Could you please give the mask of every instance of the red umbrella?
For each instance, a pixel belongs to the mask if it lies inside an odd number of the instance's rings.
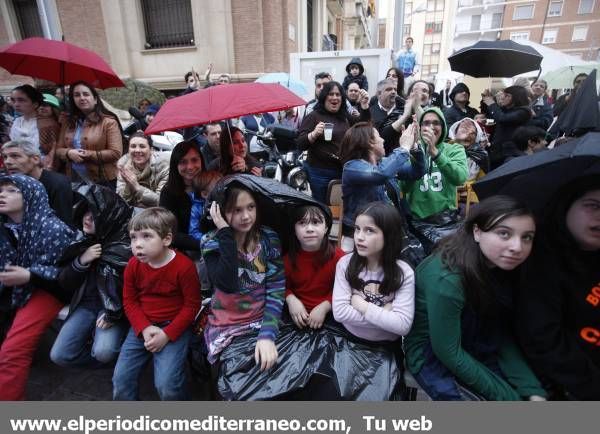
[[[11,73],[23,75],[51,81],[57,84],[68,85],[80,80],[86,81],[98,88],[124,87],[125,85],[107,63],[97,54],[89,50],[61,41],[51,40],[37,37],[33,37],[6,46],[0,49],[0,65]]]
[[[146,134],[153,134],[164,131],[194,126],[252,114],[258,114],[267,112],[284,110],[307,103],[289,90],[279,84],[253,83],[220,85],[211,87],[168,100],[161,108],[151,123],[145,131]]]

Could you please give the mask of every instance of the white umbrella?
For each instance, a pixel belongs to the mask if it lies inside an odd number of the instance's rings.
[[[519,43],[530,46],[538,51],[543,57],[541,64],[542,72],[542,76],[547,73],[563,68],[573,66],[578,66],[593,65],[594,62],[585,61],[578,57],[570,55],[560,51],[532,41],[519,40]],[[539,71],[535,70],[527,73],[519,74],[519,76],[532,77],[537,77]]]

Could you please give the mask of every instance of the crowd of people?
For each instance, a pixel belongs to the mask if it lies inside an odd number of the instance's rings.
[[[189,398],[186,364],[196,356],[208,361],[216,393],[224,399],[257,398],[363,399],[366,386],[385,367],[385,385],[367,395],[371,399],[395,399],[404,386],[403,374],[407,369],[427,395],[434,400],[503,400],[600,399],[600,177],[585,175],[563,186],[541,211],[514,197],[496,195],[466,209],[462,202],[472,183],[514,157],[541,152],[564,141],[552,127],[573,101],[584,76],[578,77],[572,92],[552,105],[543,79],[482,93],[480,111],[470,106],[470,89],[462,82],[438,95],[430,82],[415,79],[419,61],[408,45],[377,85],[372,97],[360,57],[350,60],[342,84],[325,71],[315,76],[315,98],[300,110],[198,126],[169,152],[158,152],[142,128],[125,138],[118,116],[107,110],[93,85],[82,81],[71,84],[64,101],[26,84],[12,90],[12,116],[2,114],[0,194],[0,306],[2,325],[0,356],[0,400],[25,400],[25,387],[38,341],[65,304],[70,307],[49,356],[62,367],[114,365],[113,399],[138,400],[140,370],[151,360],[154,366],[154,382],[161,400],[180,400]],[[281,121],[297,131],[297,148],[307,153],[306,170],[312,195],[288,213],[268,217],[260,191],[241,181],[263,176],[262,164],[250,153],[248,133]],[[343,189],[342,238],[331,241],[332,218],[327,203],[330,183],[340,180]],[[142,99],[138,107],[149,123],[161,107]],[[202,80],[193,70],[185,76],[187,94],[198,90]],[[285,234],[262,223],[269,218],[282,219]],[[282,342],[302,342],[303,351],[294,351]],[[378,358],[379,368],[355,365]],[[232,78],[224,73],[215,84],[228,85]],[[343,370],[358,373],[349,380]]]

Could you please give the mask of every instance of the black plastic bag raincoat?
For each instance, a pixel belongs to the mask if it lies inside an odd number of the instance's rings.
[[[124,269],[131,256],[131,249],[127,226],[132,214],[133,209],[119,196],[111,190],[105,187],[93,184],[80,187],[77,192],[83,197],[76,206],[74,212],[74,222],[81,231],[83,215],[89,210],[92,214],[95,225],[95,235],[80,234],[77,240],[67,248],[61,259],[62,266],[69,264],[89,247],[98,243],[102,245],[102,253],[100,258],[95,261],[85,280],[94,279],[105,312],[107,321],[114,322],[120,319],[123,313],[122,297],[123,277]],[[85,289],[86,283],[69,288],[69,281],[61,278],[61,283],[64,289],[73,291],[73,297],[71,303],[71,311],[73,311],[83,296]]]

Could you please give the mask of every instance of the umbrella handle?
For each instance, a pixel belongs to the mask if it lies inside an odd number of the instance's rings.
[[[537,76],[534,82],[534,83],[538,81],[541,75],[542,71],[542,68],[540,63],[540,68]]]

